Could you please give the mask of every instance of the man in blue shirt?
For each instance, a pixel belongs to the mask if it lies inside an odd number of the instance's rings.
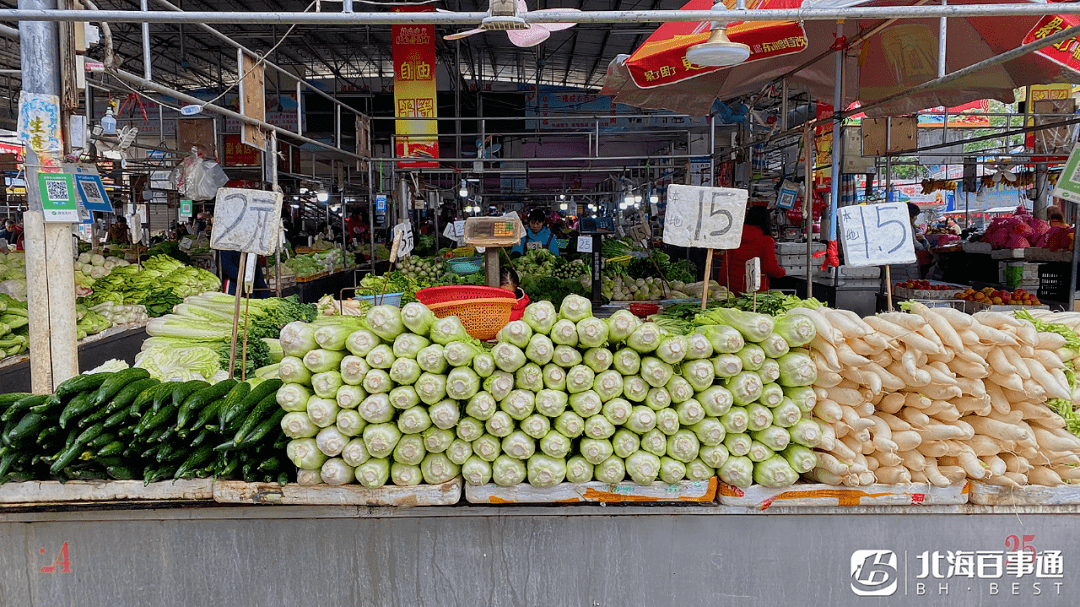
[[[546,226],[547,220],[546,214],[543,209],[536,208],[529,212],[526,233],[520,244],[511,249],[511,253],[523,254],[529,250],[538,249],[547,249],[554,255],[559,256],[559,243],[554,233]]]

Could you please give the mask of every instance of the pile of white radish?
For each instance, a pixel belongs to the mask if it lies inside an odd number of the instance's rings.
[[[1036,485],[1056,486],[1080,478],[1080,440],[1065,429],[1065,420],[1045,402],[1057,398],[1074,401],[1058,349],[1065,345],[1064,336],[1038,331],[1032,323],[1003,313],[981,312],[971,316],[951,308],[930,308],[915,302],[908,313],[889,313],[863,319],[850,312],[828,309],[791,311],[812,317],[818,330],[810,352],[818,367],[817,400],[814,413],[826,436],[819,447],[819,465],[808,476],[824,484],[856,486],[878,483],[894,484],[915,482],[946,486],[972,479],[1003,486]]]

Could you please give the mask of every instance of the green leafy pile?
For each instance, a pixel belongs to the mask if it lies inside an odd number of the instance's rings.
[[[156,290],[167,287],[172,289],[175,295],[182,298],[209,291],[215,291],[221,288],[221,282],[216,276],[205,270],[184,265],[177,260],[165,255],[157,255],[144,262],[141,267],[134,265],[114,267],[110,274],[99,279],[93,285],[94,293],[85,298],[85,303],[91,307],[109,301],[119,304],[140,304]]]

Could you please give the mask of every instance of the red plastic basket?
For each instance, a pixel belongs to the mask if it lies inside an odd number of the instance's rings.
[[[659,306],[655,304],[637,302],[629,303],[629,309],[636,317],[645,318],[653,314],[656,314],[659,310]]]
[[[502,298],[513,297],[513,293],[505,289],[483,286],[441,286],[422,289],[416,292],[416,299],[421,303],[428,305],[453,301],[492,298]]]

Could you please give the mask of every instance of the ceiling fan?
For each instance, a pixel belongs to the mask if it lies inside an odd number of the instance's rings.
[[[996,183],[1000,183],[1003,179],[1009,183],[1013,183],[1017,181],[1017,177],[1015,173],[1015,165],[1005,164],[999,164],[993,165],[995,169],[991,179]]]
[[[444,36],[444,40],[456,40],[489,31],[504,30],[513,44],[520,47],[529,47],[538,45],[547,39],[551,32],[572,28],[577,23],[547,23],[537,22],[527,23],[521,16],[528,12],[525,0],[492,0],[489,16],[483,20],[479,28],[455,33]],[[580,12],[580,10],[571,8],[556,8],[533,11],[534,14],[542,14]]]

